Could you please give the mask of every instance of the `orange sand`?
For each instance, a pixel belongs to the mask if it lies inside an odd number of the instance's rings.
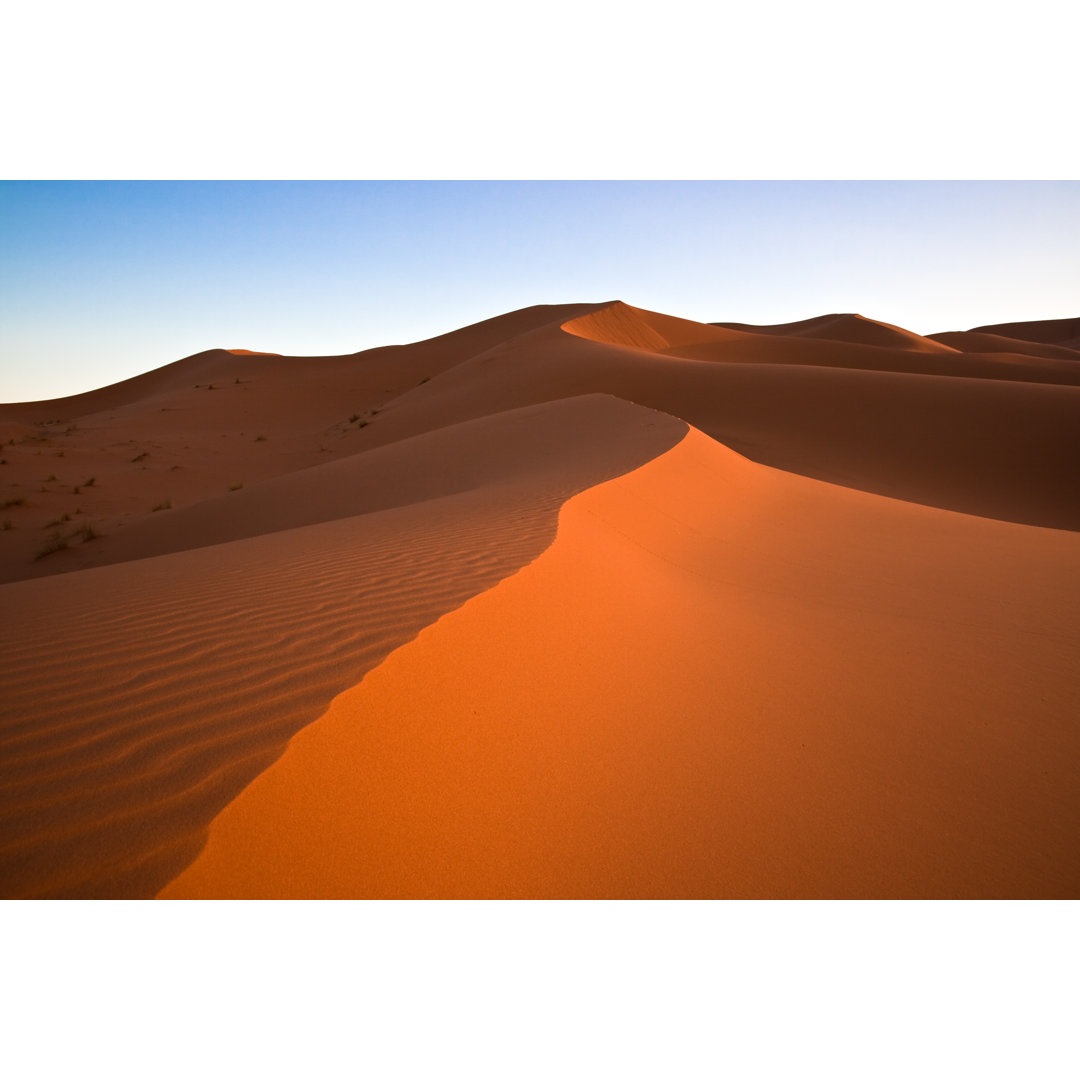
[[[704,324],[610,302],[522,309],[427,341],[331,358],[212,349],[117,385],[61,400],[0,405],[0,642],[5,689],[0,708],[0,896],[300,895],[413,896],[1076,896],[1069,845],[1076,808],[1077,623],[1080,433],[1080,323],[1006,324],[926,337],[860,316],[829,316],[773,327]]]
[[[678,447],[629,475],[593,488],[564,506],[556,542],[533,564],[427,629],[346,693],[213,822],[206,851],[161,894],[166,897],[780,897],[1073,896],[1080,886],[1075,850],[1079,697],[1071,647],[1080,631],[1080,537],[987,521],[854,493],[753,465],[694,431]]]

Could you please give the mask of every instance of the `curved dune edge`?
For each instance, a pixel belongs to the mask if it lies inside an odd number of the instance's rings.
[[[591,395],[491,417],[482,427],[444,433],[442,447],[471,468],[467,484],[455,470],[425,479],[425,499],[414,504],[200,548],[0,587],[0,650],[8,664],[0,721],[0,895],[7,897],[150,897],[196,857],[212,818],[279,755],[292,734],[324,713],[329,701],[425,626],[535,558],[554,539],[559,505],[573,494],[662,453],[686,434],[683,422],[609,397]],[[353,498],[336,471],[312,476],[312,499]],[[407,456],[386,465],[384,484],[408,485],[418,458]],[[499,451],[485,460],[464,452],[484,434]]]
[[[673,348],[708,343],[727,343],[738,342],[747,336],[736,331],[643,309],[619,301],[615,301],[579,315],[561,324],[560,329],[570,335],[603,344],[635,348],[660,353]]]
[[[555,542],[536,561],[427,628],[347,691],[212,822],[203,854],[159,894],[164,898],[203,897],[827,897],[1076,897],[1080,892],[1075,846],[1078,688],[1070,644],[1080,630],[1080,536],[970,517],[847,490],[754,464],[692,429],[677,446],[634,471],[592,488],[563,505]]]

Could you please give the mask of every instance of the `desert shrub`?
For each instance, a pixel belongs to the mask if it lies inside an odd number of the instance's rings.
[[[21,506],[25,504],[26,500],[24,496],[19,496],[8,499],[2,506],[2,509],[12,508]]]
[[[172,503],[170,498],[168,498],[158,503],[152,508],[153,512],[170,509],[172,508]]]
[[[56,531],[43,547],[39,549],[35,556],[35,561],[46,557],[68,547],[68,539]]]
[[[239,490],[243,488],[243,481],[235,484],[229,485],[228,489],[230,492]]]

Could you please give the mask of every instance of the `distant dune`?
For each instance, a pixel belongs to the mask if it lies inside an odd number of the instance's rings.
[[[988,332],[965,331],[967,332],[946,332],[933,335],[933,339],[963,352],[990,353],[1006,353],[1012,356],[1038,357],[1073,362],[1080,361],[1080,341],[1075,349],[1062,345],[1058,345],[1019,340]]]
[[[1065,319],[1008,323],[974,327],[973,331],[990,333],[1027,342],[1062,345],[1073,348],[1080,348],[1080,318],[1069,318]]]
[[[611,302],[526,308],[422,342],[327,358],[214,349],[87,395],[0,406],[0,637],[6,686],[0,711],[0,894],[6,897],[1075,898],[1080,892],[1073,833],[1080,804],[1080,487],[1080,319],[1004,324],[925,337],[853,314],[778,325],[706,324]]]
[[[736,323],[720,323],[716,325],[748,332],[845,342],[896,349],[906,349],[921,352],[939,353],[951,351],[950,347],[930,338],[922,337],[900,327],[868,319],[858,314],[833,314],[791,323],[759,326]]]

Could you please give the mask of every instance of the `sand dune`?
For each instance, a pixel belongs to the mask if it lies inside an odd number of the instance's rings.
[[[948,332],[932,335],[933,339],[948,345],[962,352],[991,353],[1005,353],[1015,356],[1019,355],[1017,350],[1021,350],[1024,357],[1038,357],[1075,362],[1080,359],[1080,349],[1059,345],[1024,342],[997,334],[971,331]]]
[[[162,893],[167,897],[649,897],[1072,896],[1080,885],[1074,853],[1078,704],[1071,648],[1080,629],[1080,536],[1002,524],[855,493],[757,466],[694,431],[675,448],[631,474],[580,494],[562,509],[557,541],[536,562],[430,627],[345,694],[213,823],[205,852]]]
[[[984,332],[1016,339],[1020,341],[1062,345],[1067,347],[1080,348],[1080,318],[1068,318],[1064,319],[1005,323],[973,327],[971,332]]]
[[[727,360],[706,362],[599,340],[598,320],[589,316],[590,339],[569,331],[545,327],[475,356],[389,403],[378,428],[363,433],[369,442],[400,439],[451,420],[461,422],[508,406],[517,407],[576,394],[606,392],[677,416],[756,461],[828,481],[935,506],[1026,523],[1069,528],[1080,527],[1080,508],[1071,494],[1080,441],[1075,422],[1080,387],[1025,383],[986,378],[932,377],[918,373],[789,364],[785,352],[771,352],[769,363],[758,363],[732,347]],[[635,310],[625,305],[617,315],[624,329]]]
[[[584,398],[500,418],[498,459],[477,463],[469,482],[429,483],[425,501],[233,542],[4,586],[6,616],[0,634],[7,664],[0,783],[9,798],[0,816],[0,889],[6,896],[150,896],[197,851],[211,817],[280,752],[290,735],[319,715],[327,701],[424,626],[538,555],[553,536],[559,503],[574,492],[636,465],[678,441],[686,425],[609,398]],[[330,489],[340,478],[326,473],[315,479]],[[478,436],[467,430],[462,437],[464,455]]]
[[[856,344],[934,353],[946,353],[952,350],[950,346],[934,339],[920,336],[897,326],[869,319],[858,313],[827,315],[791,323],[767,325],[732,323],[718,323],[713,325],[754,333],[847,342]]]
[[[929,339],[854,315],[770,327],[704,324],[615,302],[526,308],[425,341],[329,358],[214,349],[116,385],[62,400],[0,405],[0,596],[5,685],[0,722],[0,896],[1074,896],[1078,885],[1068,850],[1076,807],[1078,584],[1080,368],[1068,346],[1074,323],[1003,325]]]

